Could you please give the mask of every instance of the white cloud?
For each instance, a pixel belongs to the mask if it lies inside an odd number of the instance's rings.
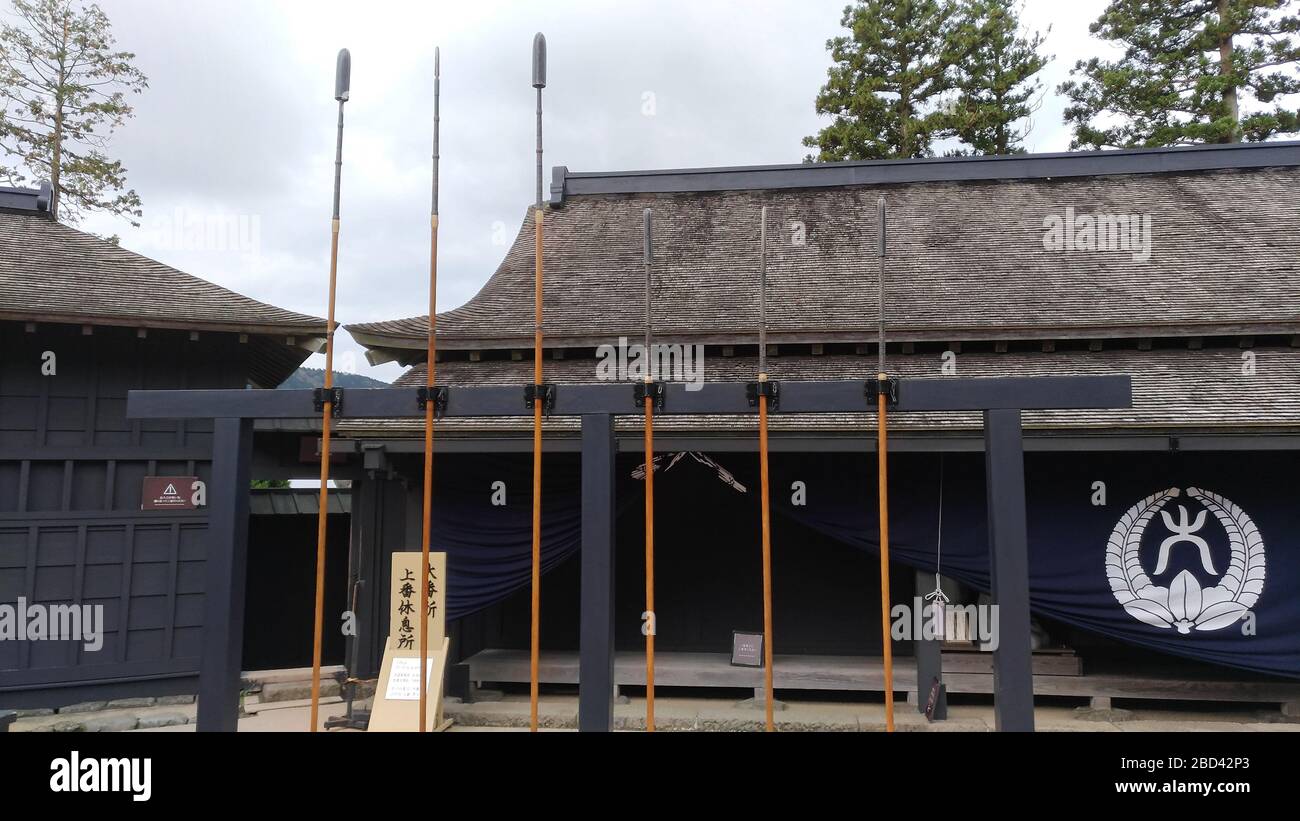
[[[503,223],[512,237],[533,197],[533,92],[529,84],[529,52],[534,31],[548,34],[550,86],[546,90],[546,184],[553,164],[577,171],[796,162],[806,153],[799,140],[819,127],[812,103],[829,63],[824,41],[837,34],[844,0],[764,2],[519,2],[363,4],[352,2],[227,2],[212,4],[101,0],[123,48],[134,50],[152,85],[138,100],[138,116],[117,135],[113,147],[144,201],[146,219],[139,230],[100,216],[87,221],[90,231],[120,234],[125,246],[264,301],[317,315],[324,315],[336,112],[332,90],[335,51],[345,45],[353,54],[352,99],[346,110],[338,320],[346,323],[420,314],[426,301],[433,47],[443,48],[439,307],[461,305],[489,278],[506,249],[492,241],[494,224]],[[177,213],[257,216],[260,231],[257,255],[178,249],[160,239],[156,219]],[[1033,27],[1053,26],[1046,48],[1058,58],[1043,74],[1049,89],[1064,79],[1072,62],[1099,52],[1086,30],[1105,3],[1032,0],[1024,16]],[[1061,105],[1049,94],[1027,143],[1036,151],[1066,150],[1070,138],[1060,119]],[[371,374],[391,380],[401,369],[387,364]],[[647,91],[654,95],[654,116],[642,113]],[[343,333],[339,350],[358,350]]]

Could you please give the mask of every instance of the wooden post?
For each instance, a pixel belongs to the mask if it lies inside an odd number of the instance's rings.
[[[995,724],[998,731],[1033,731],[1034,725],[1026,513],[1021,411],[1013,409],[997,409],[984,411],[992,601],[999,609],[999,636],[994,658]]]
[[[205,567],[204,628],[197,709],[197,729],[202,732],[234,732],[237,728],[239,705],[246,578],[249,498],[252,452],[253,420],[249,418],[219,418],[214,420],[213,453]]]
[[[613,729],[615,589],[615,520],[616,450],[613,417],[609,414],[582,415],[581,508],[581,586],[578,730],[585,732],[608,732]]]

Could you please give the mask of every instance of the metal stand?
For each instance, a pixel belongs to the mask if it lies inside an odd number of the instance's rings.
[[[345,714],[341,716],[336,716],[326,719],[323,725],[325,729],[349,729],[365,731],[368,727],[370,716],[370,710],[357,710],[353,707],[356,699],[359,680],[349,678],[346,672],[340,672],[337,676],[340,686],[340,692],[346,704]]]

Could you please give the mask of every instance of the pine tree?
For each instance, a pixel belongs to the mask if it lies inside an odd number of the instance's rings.
[[[1300,45],[1294,36],[1300,29],[1294,0],[1113,0],[1100,18],[1089,27],[1092,34],[1123,46],[1124,57],[1111,61],[1095,58],[1077,63],[1072,73],[1079,78],[1062,84],[1058,90],[1070,99],[1064,120],[1075,125],[1073,148],[1137,147],[1264,140],[1275,135],[1296,132],[1300,124],[1296,110],[1285,107],[1279,97],[1300,92],[1300,79],[1294,70],[1300,59]]]
[[[49,180],[53,190],[50,213],[74,224],[88,211],[103,211],[132,219],[141,217],[141,201],[135,190],[125,190],[125,168],[105,154],[110,135],[134,113],[125,96],[147,88],[147,77],[132,65],[135,54],[116,50],[109,20],[96,5],[76,7],[71,0],[12,0],[18,24],[0,24],[0,146],[7,164],[0,166],[0,174],[12,184]]]
[[[1036,76],[1051,58],[1040,54],[1043,35],[1022,32],[1018,7],[1010,0],[964,0],[958,16],[956,48],[962,56],[956,68],[956,98],[943,109],[942,128],[945,134],[959,138],[974,155],[1000,155],[1025,152],[1022,143],[1029,130],[1028,124],[1018,125],[1035,111],[1041,98],[1042,85]]]
[[[931,144],[942,120],[935,104],[951,84],[950,70],[955,60],[953,4],[936,0],[862,0],[844,9],[841,25],[852,33],[826,42],[834,63],[828,71],[828,81],[816,98],[816,112],[834,117],[832,123],[804,140],[803,145],[817,150],[816,161],[925,157],[931,154]]]

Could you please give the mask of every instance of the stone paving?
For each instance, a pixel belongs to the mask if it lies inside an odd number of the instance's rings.
[[[1270,710],[1118,710],[1103,711],[1051,706],[1036,709],[1037,729],[1050,732],[1300,732],[1300,721]],[[185,732],[194,730],[195,704],[154,704],[145,706],[24,716],[10,730],[14,732],[139,731]],[[655,723],[660,731],[762,731],[764,712],[726,698],[657,698]],[[884,705],[788,701],[775,718],[779,731],[884,731]],[[445,713],[455,720],[452,732],[521,731],[528,727],[529,707],[527,697],[513,695],[472,704],[446,703]],[[912,707],[900,702],[896,708],[896,726],[899,731],[942,732],[986,732],[995,728],[991,705],[959,705],[951,707],[949,721],[930,723]],[[247,714],[239,722],[240,732],[305,732],[310,705],[302,700],[259,702],[254,696],[246,705]],[[562,731],[576,729],[577,703],[576,696],[544,696],[540,713],[542,729]],[[635,731],[644,729],[644,700],[634,699],[615,707],[616,730]],[[343,704],[337,697],[322,698],[321,720],[343,713]]]
[[[1124,702],[1106,709],[1037,706],[1035,723],[1040,731],[1083,732],[1181,731],[1300,732],[1300,713],[1242,705],[1205,706],[1175,705],[1160,709],[1137,709]],[[156,698],[135,698],[74,704],[55,710],[22,710],[9,732],[193,731],[196,709],[193,696],[168,696]],[[251,691],[245,695],[239,731],[305,731],[309,716],[310,683],[301,669],[245,673]],[[764,729],[764,711],[749,701],[720,697],[661,697],[656,700],[656,729],[667,731],[758,731]],[[783,699],[774,721],[780,731],[884,731],[884,704],[818,700]],[[483,699],[466,705],[452,699],[444,707],[454,732],[527,730],[530,707],[526,694],[483,691]],[[948,721],[929,723],[913,706],[901,701],[896,704],[895,721],[898,731],[981,732],[995,729],[992,705],[950,705]],[[578,702],[573,694],[545,694],[541,702],[540,726],[549,730],[576,730]],[[645,700],[621,698],[614,708],[616,730],[637,731],[644,730]],[[320,721],[344,713],[334,668],[323,670]]]
[[[186,724],[194,720],[196,709],[194,696],[168,696],[156,698],[138,698],[79,703],[54,710],[18,710],[18,719],[10,728],[10,732],[104,732],[149,729]]]

